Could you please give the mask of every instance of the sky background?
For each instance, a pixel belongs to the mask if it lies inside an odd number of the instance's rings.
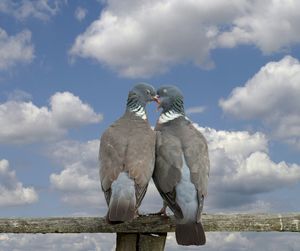
[[[93,216],[103,216],[106,211],[104,196],[100,190],[97,161],[100,136],[105,129],[124,113],[128,91],[137,82],[147,82],[156,87],[167,84],[177,85],[183,92],[187,115],[205,136],[209,144],[211,167],[208,195],[204,209],[206,213],[253,212],[299,212],[300,172],[300,25],[300,2],[296,0],[216,0],[212,1],[192,0],[88,0],[52,0],[20,1],[0,0],[0,217]],[[114,234],[42,235],[22,235],[0,234],[0,250],[114,250]],[[243,250],[297,250],[300,243],[299,234],[271,233],[207,233],[207,245],[200,250],[238,251]],[[141,210],[146,213],[159,210],[162,202],[156,189],[151,182]],[[159,115],[154,104],[147,106],[149,122],[154,125]],[[174,234],[169,234],[166,250],[181,250],[176,243]],[[192,247],[188,250],[200,249]]]

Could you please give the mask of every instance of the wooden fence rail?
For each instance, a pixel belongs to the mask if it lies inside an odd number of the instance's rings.
[[[104,218],[96,217],[74,217],[40,218],[0,218],[0,233],[25,233],[29,234],[44,233],[42,234],[51,233],[117,233],[117,250],[164,250],[164,248],[167,232],[175,232],[175,220],[173,216],[167,218],[159,216],[153,216],[142,216],[130,222],[113,225],[108,224]],[[202,214],[202,221],[206,232],[220,232],[224,231],[229,232],[268,232],[272,231],[287,232],[300,232],[300,213],[287,213],[283,214]]]
[[[166,218],[159,216],[149,216],[142,216],[130,222],[113,225],[106,223],[105,218],[95,217],[74,217],[40,218],[0,218],[0,233],[75,233],[149,233],[154,233],[175,232],[175,221],[173,216]],[[300,232],[300,213],[289,213],[285,214],[203,214],[202,221],[206,232],[220,232],[224,231],[229,232],[240,232],[244,231],[265,232],[273,231],[292,232]]]

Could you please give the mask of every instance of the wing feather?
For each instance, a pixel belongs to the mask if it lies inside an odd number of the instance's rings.
[[[191,176],[191,182],[195,185],[197,192],[198,205],[197,220],[198,222],[200,219],[203,206],[203,202],[204,198],[207,194],[208,181],[210,168],[208,149],[206,140],[202,134],[190,123],[184,129],[184,140],[182,141],[184,154],[186,162],[190,170]]]
[[[182,159],[182,152],[180,142],[177,138],[173,136],[168,134],[157,132],[156,151],[156,156],[155,167],[153,177],[154,182],[159,192],[171,210],[172,210],[176,217],[183,218],[182,212],[179,206],[176,201],[176,192],[175,188],[181,177]]]
[[[154,167],[155,155],[155,133],[151,128],[147,122],[141,119],[137,120],[129,118],[125,119],[121,118],[107,129],[102,135],[101,140],[99,154],[99,159],[101,164],[100,169],[100,175],[101,187],[105,194],[106,200],[109,204],[110,196],[110,189],[113,181],[117,179],[119,173],[123,171],[128,172],[129,177],[133,179],[135,183],[137,204],[139,206],[146,192],[148,183],[151,179]]]

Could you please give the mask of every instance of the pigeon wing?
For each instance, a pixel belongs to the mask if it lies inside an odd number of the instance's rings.
[[[100,142],[99,158],[100,162],[100,175],[101,187],[104,193],[107,204],[109,204],[111,193],[111,186],[113,181],[116,180],[119,174],[123,168],[123,164],[124,150],[122,149],[122,145],[126,144],[125,139],[119,136],[118,130],[114,126],[110,126],[102,135]]]
[[[201,213],[203,206],[203,202],[204,198],[207,194],[208,181],[210,168],[208,149],[206,140],[202,134],[190,123],[185,129],[184,132],[183,149],[186,162],[190,170],[192,183],[195,185],[197,191],[198,199],[198,206],[197,221],[201,220],[200,219]]]
[[[182,218],[183,216],[181,209],[176,201],[176,184],[180,181],[181,175],[181,169],[183,164],[182,157],[181,143],[178,139],[170,134],[158,132],[157,131],[156,149],[156,153],[155,168],[154,172],[153,177],[154,182],[159,192],[177,218]]]
[[[141,122],[134,127],[134,133],[129,137],[128,144],[126,151],[125,170],[128,170],[129,175],[135,182],[136,205],[138,209],[141,202],[145,195],[149,181],[150,181],[153,173],[154,168],[155,156],[155,133],[148,124]]]
[[[100,170],[100,177],[102,189],[105,193],[106,201],[109,202],[111,185],[114,180],[116,180],[121,171],[127,171],[130,178],[134,179],[135,186],[137,208],[139,206],[145,194],[154,169],[155,153],[155,133],[151,128],[146,121],[140,119],[138,120],[123,117],[107,129],[103,134],[101,138],[99,157],[101,165]]]

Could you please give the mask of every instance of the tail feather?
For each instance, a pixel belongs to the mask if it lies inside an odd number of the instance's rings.
[[[108,212],[107,217],[108,221],[112,223],[115,222],[120,222],[129,221],[133,219],[135,215],[136,205],[136,200],[134,182],[132,179],[130,179],[127,173],[121,172],[118,177],[112,184],[111,190],[112,189]]]
[[[180,245],[203,245],[206,243],[206,239],[205,234],[202,223],[200,221],[199,223],[193,222],[188,222],[190,223],[182,224],[176,224],[176,229],[175,233],[177,242]]]
[[[129,221],[133,219],[135,214],[135,200],[136,199],[132,198],[118,197],[120,198],[111,198],[111,200],[109,206],[108,217],[109,221],[116,221],[120,222]]]

